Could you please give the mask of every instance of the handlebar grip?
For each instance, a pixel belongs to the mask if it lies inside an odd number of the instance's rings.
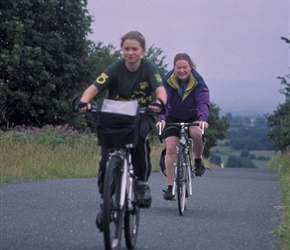
[[[78,95],[75,95],[72,100],[72,108],[73,112],[77,113],[78,111],[78,104],[77,106],[76,102],[79,97]]]

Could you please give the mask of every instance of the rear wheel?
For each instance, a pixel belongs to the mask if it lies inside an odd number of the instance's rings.
[[[126,244],[128,249],[134,249],[134,248],[136,244],[138,234],[139,224],[140,209],[137,205],[135,199],[135,192],[137,184],[137,180],[132,180],[132,188],[131,192],[128,192],[130,196],[131,197],[127,197],[131,204],[127,204],[127,208],[125,213],[124,224],[125,236]]]
[[[121,179],[120,164],[122,164],[121,159],[113,155],[112,157],[107,165],[105,176],[104,184],[103,199],[103,221],[104,237],[105,249],[120,249],[121,245],[122,228],[123,214],[123,208],[120,207],[120,201]]]
[[[185,153],[182,145],[179,145],[178,151],[177,168],[176,174],[177,190],[177,197],[179,213],[181,216],[184,215],[184,212],[186,204],[186,187],[187,189],[185,166]]]

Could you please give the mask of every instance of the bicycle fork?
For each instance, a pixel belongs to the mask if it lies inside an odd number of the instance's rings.
[[[185,158],[184,169],[186,169],[186,177],[187,187],[187,189],[189,185],[189,195],[192,195],[192,186],[191,169],[190,157],[189,152],[190,148],[188,145],[185,149]]]
[[[127,177],[128,165],[126,160],[124,158],[124,162],[122,171],[121,184],[120,201],[120,208],[123,208],[125,203],[126,193],[127,181]]]
[[[188,155],[188,151],[189,149],[187,146],[185,149],[185,161],[187,161],[183,163],[183,167],[182,167],[185,172],[185,179],[181,180],[184,182],[186,182],[188,191],[189,191],[189,195],[192,195],[192,184],[191,173],[190,160]],[[172,188],[172,194],[175,195],[176,189],[176,182],[177,170],[177,166],[175,162],[174,164],[174,180]],[[177,146],[177,155],[179,150]]]

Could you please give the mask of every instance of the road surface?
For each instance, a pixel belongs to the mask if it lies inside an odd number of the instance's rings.
[[[276,229],[279,222],[279,209],[280,205],[279,186],[275,173],[268,170],[244,169],[213,169],[206,172],[202,177],[194,178],[193,187],[193,196],[189,197],[185,216],[179,216],[178,209],[176,201],[165,201],[162,196],[162,191],[166,186],[166,178],[160,173],[152,173],[150,183],[153,200],[151,209],[141,209],[140,229],[136,249],[140,250],[195,249],[206,250],[227,249],[240,250],[269,250],[276,249],[277,237],[270,232]],[[95,226],[95,218],[100,198],[97,189],[96,177],[87,179],[63,179],[1,184],[1,223],[0,250],[12,249],[16,250],[37,249],[66,249],[70,250],[91,249],[104,249],[102,234],[98,232]],[[125,250],[125,242],[123,237],[123,244]]]

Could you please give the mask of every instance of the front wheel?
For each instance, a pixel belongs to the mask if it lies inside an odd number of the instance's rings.
[[[103,201],[103,227],[104,231],[103,233],[104,237],[105,249],[111,250],[112,249],[120,249],[121,245],[122,228],[123,214],[123,208],[120,207],[121,177],[120,164],[122,164],[121,160],[118,156],[113,156],[107,164],[104,182]]]
[[[185,214],[184,213],[186,205],[186,185],[187,187],[186,179],[185,160],[185,154],[184,149],[182,145],[179,145],[178,151],[178,155],[176,169],[177,197],[179,213],[181,216]]]
[[[132,185],[128,193],[127,200],[127,208],[125,213],[124,224],[125,236],[126,244],[128,249],[134,249],[137,239],[139,227],[139,223],[140,209],[137,205],[135,199],[135,192],[137,184],[137,180],[134,180],[132,177],[131,182],[132,180]]]

